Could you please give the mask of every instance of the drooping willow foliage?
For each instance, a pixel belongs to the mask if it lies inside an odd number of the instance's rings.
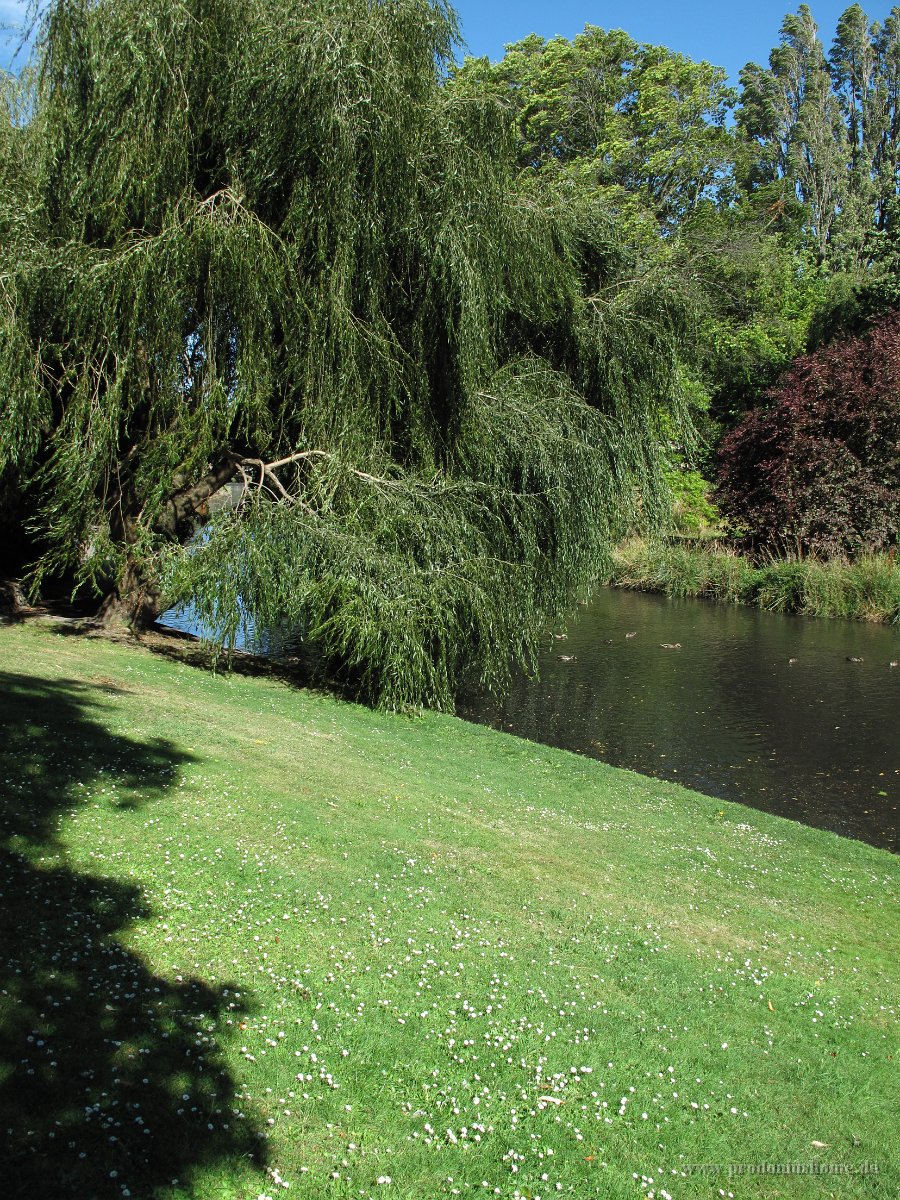
[[[642,270],[608,215],[591,204],[545,193],[513,173],[515,147],[503,113],[490,103],[453,100],[441,84],[457,31],[452,11],[438,0],[59,0],[49,8],[33,69],[7,88],[0,126],[0,469],[29,489],[37,578],[67,573],[136,623],[189,596],[227,645],[246,616],[261,628],[291,624],[377,704],[449,706],[460,679],[469,675],[500,688],[513,661],[529,662],[541,630],[599,570],[611,538],[659,511],[659,445],[680,423],[679,358],[687,333],[685,304],[671,281]],[[192,538],[210,496],[230,478],[248,484],[242,504],[209,520],[203,538]]]

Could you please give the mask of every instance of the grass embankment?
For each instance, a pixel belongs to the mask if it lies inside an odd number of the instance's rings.
[[[806,559],[774,559],[757,565],[719,542],[704,546],[633,541],[617,549],[609,582],[614,586],[661,593],[674,597],[700,597],[721,601],[753,605],[769,611],[820,617],[837,617],[887,623],[900,623],[900,561],[884,555],[866,556],[852,563]]]
[[[898,1194],[895,1047],[898,862],[885,852],[443,716],[391,717],[262,678],[214,676],[159,655],[34,624],[1,628],[4,812],[1,1124],[8,1131],[3,1194],[106,1197],[504,1197],[885,1196]],[[725,1165],[845,1164],[855,1175],[726,1175]],[[707,1176],[687,1171],[692,1164],[723,1164]]]

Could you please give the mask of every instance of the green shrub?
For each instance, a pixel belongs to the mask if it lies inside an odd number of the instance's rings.
[[[708,529],[717,527],[720,519],[719,511],[709,498],[711,486],[701,473],[695,470],[668,469],[665,473],[665,479],[671,493],[673,526],[678,533],[695,534]]]

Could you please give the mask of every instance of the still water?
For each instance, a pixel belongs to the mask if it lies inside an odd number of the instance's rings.
[[[530,739],[581,753],[645,774],[673,780],[710,795],[740,802],[897,851],[900,798],[900,665],[900,627],[772,615],[748,608],[604,589],[565,626],[566,639],[550,639],[541,657],[539,678],[517,677],[505,701],[469,696],[460,706],[460,715]],[[249,635],[246,648],[275,656],[298,652],[292,639]],[[165,614],[161,623],[193,633],[202,633],[190,609]]]
[[[460,714],[533,740],[582,753],[645,774],[673,780],[710,795],[739,802],[897,851],[900,798],[900,664],[900,627],[774,615],[757,610],[604,588],[565,628],[567,639],[552,640],[541,655],[539,679],[518,678],[503,703],[480,697],[465,703]]]

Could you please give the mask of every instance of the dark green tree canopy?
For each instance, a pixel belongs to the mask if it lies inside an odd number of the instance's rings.
[[[138,623],[154,618],[166,603],[190,597],[226,644],[247,616],[263,629],[291,624],[376,702],[449,704],[464,673],[498,686],[515,659],[529,661],[542,629],[598,571],[610,539],[658,510],[659,440],[680,422],[679,357],[686,313],[676,288],[647,273],[595,200],[539,198],[514,182],[515,137],[506,112],[492,100],[460,96],[442,86],[457,29],[452,11],[437,0],[56,0],[44,20],[35,65],[5,92],[0,131],[0,465],[30,496],[37,579],[62,572],[104,597],[105,611]],[[245,498],[194,537],[210,495],[231,478],[246,482]]]

